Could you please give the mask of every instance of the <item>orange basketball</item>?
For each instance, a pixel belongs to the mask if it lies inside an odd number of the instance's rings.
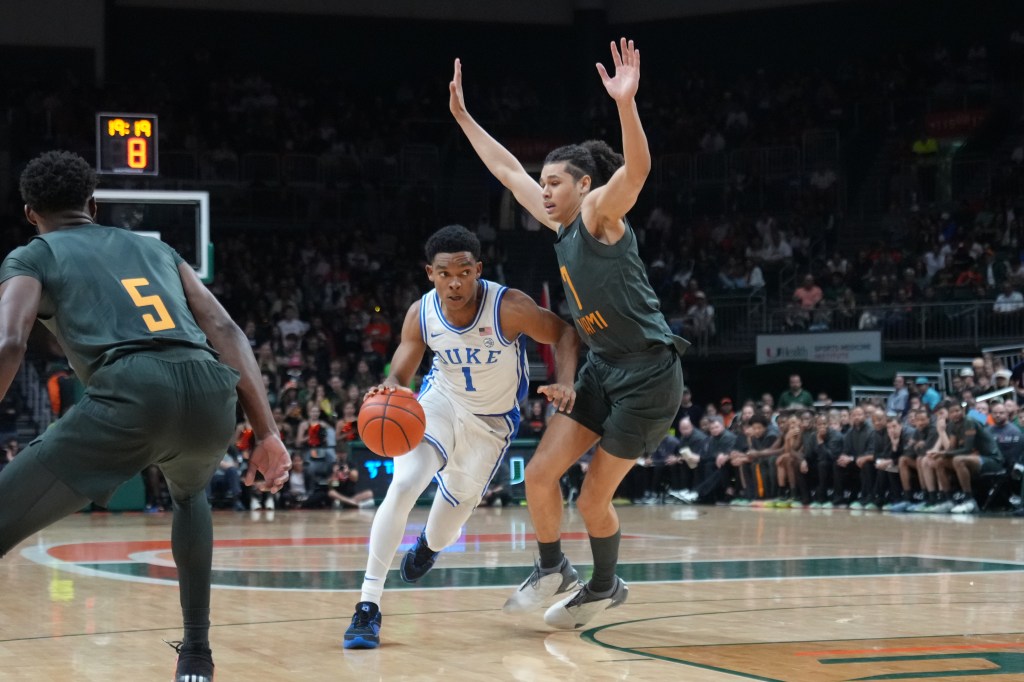
[[[370,450],[379,455],[393,457],[408,453],[420,443],[425,433],[425,413],[412,394],[404,391],[389,391],[371,396],[363,403],[358,416],[358,429],[360,438]]]

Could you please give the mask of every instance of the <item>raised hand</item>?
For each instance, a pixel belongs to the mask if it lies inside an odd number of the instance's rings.
[[[450,95],[450,110],[453,115],[457,117],[463,114],[467,113],[464,98],[462,83],[461,60],[457,57],[454,62],[454,69],[453,78],[449,85]]]
[[[619,47],[614,41],[610,43],[615,75],[610,77],[603,64],[597,62],[596,66],[603,83],[609,95],[617,102],[626,102],[631,100],[638,90],[640,66],[640,55],[639,50],[635,49],[633,41],[621,37]],[[458,60],[456,62],[456,71],[459,72]]]

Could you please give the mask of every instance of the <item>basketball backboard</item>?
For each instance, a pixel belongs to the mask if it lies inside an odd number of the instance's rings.
[[[208,283],[213,279],[212,246],[210,240],[209,193],[204,191],[187,191],[98,189],[93,193],[99,208],[97,219],[98,224],[120,227],[158,238],[175,248],[196,270],[203,282]]]

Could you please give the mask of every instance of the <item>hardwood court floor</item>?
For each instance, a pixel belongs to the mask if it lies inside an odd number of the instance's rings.
[[[1024,680],[1024,624],[1020,621],[1024,582],[1024,521],[1012,518],[897,515],[858,512],[653,506],[618,508],[623,522],[621,575],[631,584],[629,601],[577,632],[553,632],[543,624],[540,613],[510,618],[499,610],[508,592],[528,574],[535,553],[526,508],[478,509],[459,544],[445,553],[420,587],[412,589],[392,575],[384,598],[383,647],[373,651],[344,651],[339,644],[357,599],[372,512],[335,512],[217,513],[212,634],[218,682],[272,680],[561,680],[810,681],[893,679]],[[175,653],[160,641],[180,638],[180,614],[169,547],[170,514],[78,514],[35,536],[0,561],[0,680],[89,680],[111,682],[171,679]],[[590,558],[585,533],[574,509],[568,509],[564,548],[580,567]],[[428,509],[415,509],[405,542],[417,536]]]

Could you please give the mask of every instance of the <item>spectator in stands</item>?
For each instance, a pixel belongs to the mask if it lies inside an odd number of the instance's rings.
[[[705,448],[708,436],[697,428],[688,417],[683,417],[678,422],[677,435],[678,447],[674,457],[669,457],[666,463],[669,483],[668,495],[688,504],[695,502],[698,496],[696,492],[696,469],[701,460],[701,454]]]
[[[736,439],[734,448],[729,454],[729,465],[737,474],[741,488],[731,503],[737,506],[746,506],[759,502],[763,504],[765,500],[774,500],[777,493],[774,483],[776,479],[772,460],[783,452],[783,442],[782,429],[788,429],[788,420],[780,426],[780,435],[769,434],[767,430],[768,420],[762,415],[755,415],[750,421],[743,436]]]
[[[1003,390],[1011,388],[1010,383],[1012,374],[1011,370],[1004,368],[1000,368],[993,373],[993,383],[991,387],[992,390]],[[1012,395],[1008,392],[1006,395],[1000,397],[1001,400],[1012,399]]]
[[[899,417],[889,416],[885,425],[885,436],[882,440],[875,460],[876,472],[876,487],[874,491],[874,504],[883,510],[891,510],[892,506],[902,499],[900,469],[900,461],[912,447],[913,429],[905,429]]]
[[[702,291],[697,291],[695,295],[695,302],[686,312],[683,322],[683,332],[685,337],[696,339],[706,339],[715,335],[716,331],[715,322],[715,308],[708,303],[706,294]]]
[[[289,481],[279,493],[280,502],[283,508],[287,509],[300,508],[304,504],[315,489],[315,482],[312,475],[305,469],[303,456],[295,452],[292,456],[292,466],[289,477]],[[269,511],[274,508],[271,504],[266,507]],[[259,509],[255,506],[254,510]]]
[[[1002,291],[996,298],[993,308],[993,312],[1002,316],[1018,316],[1021,311],[1024,311],[1024,294],[1015,290],[1014,283],[1010,280],[1005,280],[1002,285]]]
[[[308,418],[302,421],[299,425],[296,438],[296,444],[308,470],[315,480],[326,480],[332,470],[334,463],[334,453],[330,443],[332,429],[331,425],[321,418],[320,408],[314,404],[310,404],[307,408]]]
[[[794,416],[787,421],[782,436],[782,450],[775,459],[778,496],[774,507],[787,508],[796,504],[805,505],[810,503],[808,480],[809,465],[805,459],[804,444],[804,429],[802,420]],[[794,494],[798,496],[797,500],[792,499]]]
[[[779,229],[773,229],[769,239],[765,244],[760,254],[761,260],[765,263],[766,267],[773,268],[778,268],[783,262],[787,261],[793,257],[793,251],[791,246],[785,238],[785,236]]]
[[[812,430],[805,432],[803,449],[808,466],[809,472],[814,474],[815,491],[810,504],[811,508],[819,508],[826,503],[830,502],[828,495],[828,489],[833,481],[833,470],[836,460],[842,451],[843,443],[843,435],[837,430],[831,427],[827,416],[819,413],[814,420],[814,426]]]
[[[831,502],[824,505],[827,507],[848,505],[852,508],[863,508],[863,502],[858,498],[874,490],[874,466],[873,461],[876,448],[874,429],[867,424],[864,408],[858,406],[851,409],[849,415],[850,427],[844,436],[842,451],[836,459],[833,471],[833,494]]]
[[[879,296],[878,290],[872,289],[868,294],[868,302],[863,308],[856,327],[860,330],[875,330],[881,328],[885,321],[887,312]]]
[[[901,488],[900,498],[889,505],[888,510],[894,512],[908,511],[915,504],[913,496],[915,489],[923,486],[922,470],[919,465],[923,462],[926,453],[938,447],[940,432],[944,435],[946,426],[946,412],[941,408],[936,414],[936,419],[934,425],[926,409],[919,409],[911,413],[912,426],[909,432],[910,440],[897,462]],[[915,488],[915,476],[919,482]]]
[[[55,418],[60,418],[79,402],[84,395],[85,386],[73,372],[65,359],[50,367],[50,373],[47,382],[47,390],[50,400],[51,409]],[[9,401],[12,401],[19,405],[18,411],[20,411],[20,399],[7,395],[0,404],[0,435],[6,431],[5,416],[10,408]]]
[[[932,386],[928,378],[920,376],[915,379],[915,387],[923,405],[925,405],[929,411],[934,411],[942,399],[938,391]]]
[[[793,299],[804,310],[809,311],[815,309],[822,301],[824,297],[823,291],[816,283],[813,275],[808,274],[804,277],[802,285],[794,290]]]
[[[744,264],[743,284],[742,288],[753,290],[759,290],[765,287],[765,281],[763,273],[761,269],[753,259],[745,257]]]
[[[736,418],[733,419],[728,429],[738,436],[742,436],[746,427],[755,413],[755,405],[753,401],[748,400],[744,404]]]
[[[371,388],[379,384],[381,377],[371,371],[369,363],[361,357],[356,366],[356,370],[352,378],[352,384],[358,387],[358,393],[363,394]]]
[[[743,289],[745,286],[744,272],[736,257],[730,257],[719,273],[719,283],[722,288],[728,290]]]
[[[731,398],[729,396],[722,398],[719,404],[719,415],[723,419],[723,423],[727,429],[731,428],[733,422],[737,415],[733,409],[733,403]]]
[[[239,455],[233,447],[225,453],[207,487],[207,497],[212,507],[225,506],[230,507],[237,511],[243,511],[245,507],[241,500],[241,479]]]
[[[950,479],[952,474],[949,460],[944,456],[945,452],[957,446],[964,431],[964,410],[958,401],[947,401],[940,406],[936,414],[935,422],[938,438],[934,446],[917,460],[917,470],[921,485],[925,492],[923,500],[910,506],[906,511],[947,512],[953,507]]]
[[[288,303],[284,309],[284,316],[276,325],[280,332],[283,339],[287,339],[290,334],[296,336],[296,341],[301,340],[308,330],[310,326],[307,322],[300,320],[298,316],[298,307],[293,303]]]
[[[994,423],[990,428],[991,433],[1003,455],[1007,467],[1010,468],[1021,461],[1021,456],[1024,452],[1024,441],[1022,441],[1022,432],[1017,424],[1011,423],[1007,407],[1007,402],[994,400],[990,407],[990,415]]]
[[[519,438],[535,438],[539,439],[545,431],[547,423],[547,418],[544,401],[540,399],[534,399],[529,402],[529,406],[525,414],[519,433]]]
[[[700,406],[693,403],[691,389],[684,388],[679,408],[675,420],[677,424],[684,418],[688,418],[692,424],[699,424],[704,413],[704,411]]]
[[[698,501],[712,504],[729,499],[737,491],[733,484],[733,470],[730,464],[730,453],[736,448],[736,435],[725,429],[721,419],[716,416],[708,419],[708,438],[700,457],[697,477],[696,490],[698,494]]]
[[[645,504],[656,504],[664,501],[664,497],[668,492],[670,483],[666,471],[670,458],[675,458],[680,447],[680,441],[675,435],[668,433],[662,440],[654,452],[648,457],[640,457],[628,475],[626,485],[632,488],[631,498],[634,503]]]
[[[956,446],[947,450],[942,455],[951,461],[950,466],[955,473],[963,496],[961,501],[957,504],[950,500],[943,501],[928,510],[934,513],[949,511],[953,513],[975,513],[980,509],[974,497],[972,480],[975,476],[989,474],[998,474],[1005,471],[1005,461],[1002,451],[987,424],[968,417],[963,419],[963,430],[957,439]]]
[[[907,409],[909,397],[909,392],[907,388],[904,376],[897,374],[893,381],[894,390],[886,399],[885,411],[888,414],[894,415],[902,418]]]
[[[386,316],[378,312],[371,314],[369,323],[363,329],[364,338],[370,342],[372,349],[379,357],[383,358],[387,356],[390,349],[392,338],[392,330]]]
[[[358,469],[352,469],[346,460],[334,462],[327,486],[327,498],[335,508],[362,509],[375,507],[375,502],[373,493],[370,489],[359,486],[360,478]]]
[[[777,402],[778,411],[785,410],[792,407],[813,407],[814,400],[812,394],[803,388],[801,377],[797,374],[792,374],[789,378],[789,390],[781,394]]]

